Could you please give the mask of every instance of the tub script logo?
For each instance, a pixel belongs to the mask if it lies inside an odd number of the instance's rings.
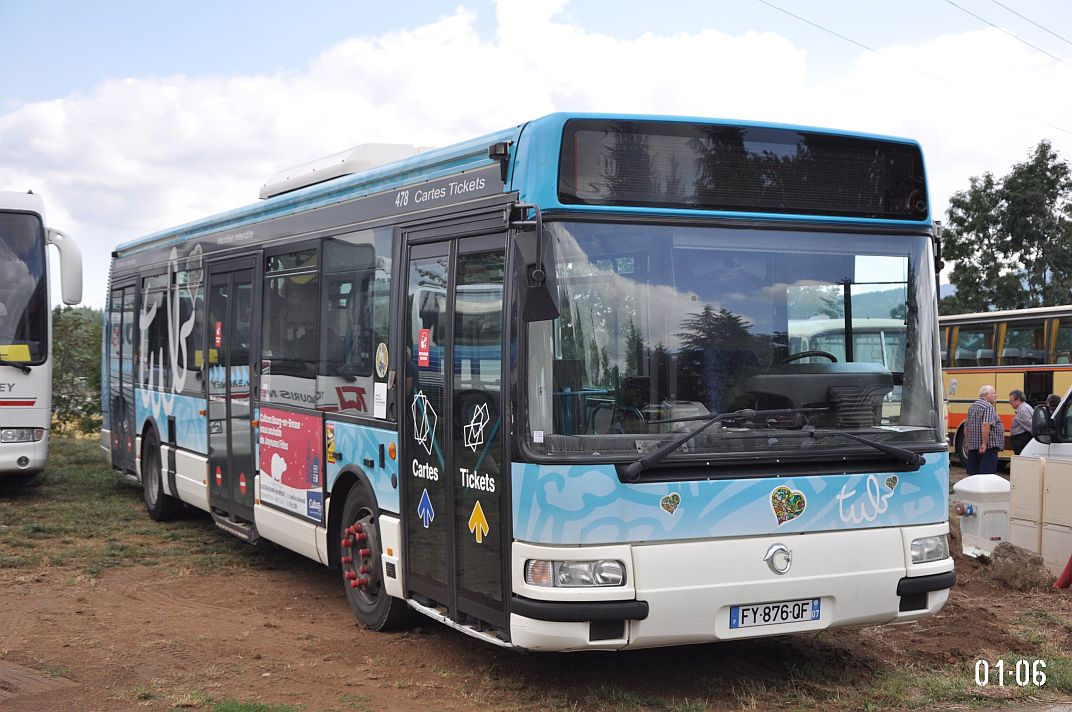
[[[157,418],[173,414],[175,394],[184,390],[189,372],[197,368],[190,369],[191,355],[187,353],[187,340],[195,325],[195,311],[191,310],[188,319],[180,322],[180,307],[179,290],[184,291],[190,303],[194,303],[199,295],[202,283],[202,247],[197,244],[186,259],[184,265],[180,265],[177,250],[173,247],[168,259],[170,275],[184,270],[189,280],[184,284],[177,284],[169,276],[167,289],[149,291],[148,284],[143,291],[142,309],[139,315],[140,340],[142,357],[139,364],[139,382],[149,387],[140,389],[140,395],[143,405],[150,407]],[[167,352],[162,345],[154,354],[148,344],[150,327],[161,310],[165,312],[167,325]],[[163,380],[165,356],[170,367],[172,382],[170,392],[165,392]],[[154,378],[159,380],[154,389]]]
[[[889,498],[893,496],[899,479],[895,476],[888,477],[885,482],[885,492],[882,484],[876,475],[869,475],[866,480],[863,493],[858,496],[856,489],[847,490],[848,485],[843,485],[837,497],[841,521],[845,523],[859,524],[865,521],[872,522],[880,515],[887,511]]]

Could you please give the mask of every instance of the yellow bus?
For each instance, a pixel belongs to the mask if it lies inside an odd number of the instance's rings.
[[[978,399],[980,387],[993,384],[999,396],[997,407],[1008,438],[1014,411],[1007,401],[1009,391],[1022,389],[1032,407],[1045,402],[1050,393],[1065,393],[1072,384],[1072,305],[943,316],[939,320],[944,393],[947,407],[947,431],[950,447],[963,463],[965,459],[963,427],[969,406]],[[1008,460],[1013,452],[1006,448],[998,457]]]

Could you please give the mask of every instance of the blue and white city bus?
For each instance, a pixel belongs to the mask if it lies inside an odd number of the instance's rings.
[[[141,483],[150,517],[167,520],[185,504],[210,512],[220,527],[247,540],[267,539],[338,569],[356,619],[373,630],[401,626],[414,610],[495,645],[534,650],[626,649],[785,634],[850,625],[910,622],[937,613],[955,580],[947,543],[948,463],[941,412],[935,273],[938,238],[932,222],[920,146],[909,140],[809,128],[689,118],[555,114],[481,138],[369,168],[361,149],[281,173],[263,186],[261,202],[129,242],[116,250],[111,274],[105,448],[113,467]],[[856,350],[793,349],[790,323],[815,318],[837,320],[848,335],[878,301],[904,325],[881,362]]]

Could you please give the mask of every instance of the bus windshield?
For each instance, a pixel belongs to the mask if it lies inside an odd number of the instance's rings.
[[[0,213],[0,360],[31,364],[44,362],[46,353],[47,313],[44,240],[42,223],[36,215],[25,213]]]
[[[649,450],[675,433],[698,428],[712,415],[750,408],[764,415],[723,422],[704,430],[671,458],[717,454],[754,461],[761,451],[781,459],[793,452],[811,459],[821,450],[874,452],[838,432],[849,432],[890,443],[942,443],[936,418],[937,358],[931,347],[936,324],[928,237],[577,222],[547,224],[548,233],[556,239],[560,318],[528,325],[527,381],[528,441],[543,455],[621,456]]]

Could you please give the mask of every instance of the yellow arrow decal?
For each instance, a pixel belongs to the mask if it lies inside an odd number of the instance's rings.
[[[469,531],[475,534],[476,543],[482,543],[483,539],[490,531],[488,523],[479,501],[477,500],[468,522]]]

